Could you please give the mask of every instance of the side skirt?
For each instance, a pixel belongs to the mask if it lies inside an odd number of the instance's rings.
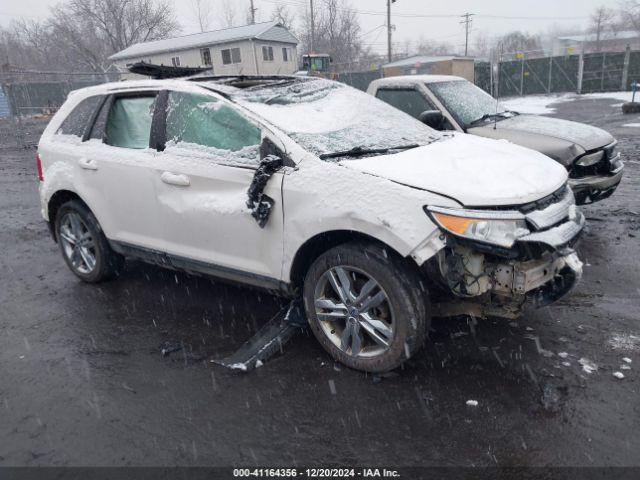
[[[227,282],[268,290],[276,294],[289,297],[294,296],[295,290],[291,284],[273,278],[242,271],[178,256],[168,254],[164,252],[110,240],[109,242],[114,251],[126,257],[134,258],[150,264],[158,265],[165,268],[176,270],[191,274],[209,276]]]

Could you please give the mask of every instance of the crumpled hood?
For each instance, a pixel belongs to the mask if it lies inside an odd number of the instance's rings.
[[[579,156],[588,151],[600,148],[613,142],[614,138],[607,132],[601,129],[585,124],[554,118],[523,114],[498,121],[495,125],[495,130],[493,123],[469,129],[468,133],[484,137],[498,139],[505,139],[511,142],[525,147],[534,149],[568,166]]]
[[[540,199],[556,191],[567,181],[567,172],[561,165],[540,153],[503,141],[496,141],[455,133],[429,145],[393,154],[340,162],[344,166],[391,180],[408,186],[425,190],[455,199],[463,205],[477,207],[513,205],[523,204]]]

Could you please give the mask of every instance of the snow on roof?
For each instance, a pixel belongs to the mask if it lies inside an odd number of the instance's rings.
[[[249,39],[256,39],[286,43],[297,44],[298,40],[289,30],[275,21],[266,22],[218,30],[147,42],[137,43],[109,57],[112,60],[117,60],[133,58],[166,52],[182,50]]]
[[[602,32],[600,36],[600,41],[622,40],[640,38],[640,33],[633,31],[621,31],[617,32]],[[558,40],[572,41],[577,42],[594,42],[598,40],[596,33],[589,33],[591,34],[558,37]]]
[[[398,76],[388,77],[376,80],[373,82],[377,85],[396,85],[422,83],[435,83],[451,81],[466,81],[464,78],[450,75],[407,75],[405,76]]]
[[[456,59],[465,60],[470,60],[470,57],[460,57],[452,55],[448,56],[423,56],[419,55],[410,57],[383,65],[383,68],[391,67],[412,66],[418,63],[423,64],[433,63],[443,61],[448,61]]]

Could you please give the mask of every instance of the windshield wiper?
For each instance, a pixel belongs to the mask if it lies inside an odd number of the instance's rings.
[[[327,159],[343,157],[354,157],[367,155],[374,154],[380,154],[387,153],[393,150],[407,150],[419,147],[421,145],[415,144],[410,144],[410,145],[390,147],[385,148],[373,149],[365,148],[361,146],[357,146],[349,150],[337,152],[322,154],[318,157],[321,159]]]
[[[470,122],[469,125],[473,125],[484,121],[498,117],[501,118],[506,118],[504,114],[510,114],[514,116],[519,115],[519,112],[512,111],[508,110],[506,110],[501,112],[490,114],[486,114],[479,118]]]

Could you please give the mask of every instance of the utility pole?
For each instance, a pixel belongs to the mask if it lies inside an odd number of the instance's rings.
[[[251,23],[254,24],[256,23],[255,15],[257,10],[254,5],[254,0],[250,0],[250,7]]]
[[[465,25],[465,58],[468,54],[468,47],[469,35],[472,22],[471,16],[475,15],[470,13],[466,13],[460,16],[464,19],[459,23]]]
[[[392,36],[393,26],[391,23],[391,4],[396,2],[396,0],[387,0],[387,13],[388,47],[388,62],[391,63],[392,61]]]
[[[315,35],[315,28],[314,9],[314,5],[313,0],[310,0],[310,12],[311,30],[310,49],[310,53],[314,53]]]

